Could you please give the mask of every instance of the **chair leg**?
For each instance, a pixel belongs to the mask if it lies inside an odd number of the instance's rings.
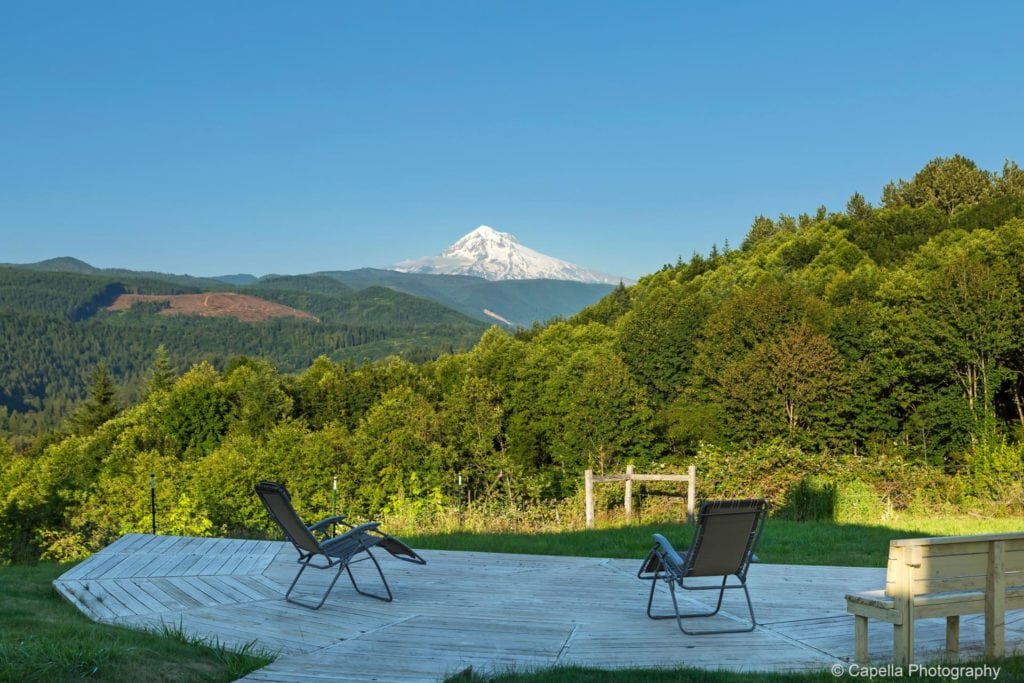
[[[728,578],[727,576],[723,576],[722,583],[719,593],[714,614],[717,614],[721,607]]]
[[[756,620],[747,587],[744,580],[739,585],[743,590],[749,612],[750,622],[750,627],[731,629],[697,630],[688,630],[683,628],[681,620],[676,620],[681,631],[687,635],[697,635],[720,634],[752,632],[756,627]],[[718,607],[714,612],[704,615],[680,615],[681,618],[693,616],[710,616],[717,613],[721,605],[723,595],[725,588],[723,580],[723,587],[719,594]],[[732,586],[729,588],[735,588],[738,586]]]
[[[367,548],[366,553],[372,561],[376,568],[379,576],[386,592],[386,596],[364,591],[360,589],[351,570],[348,562],[344,563],[346,571],[355,590],[360,594],[386,602],[390,602],[394,599],[389,586],[378,562],[371,552]]]
[[[648,617],[655,620],[670,619],[679,619],[680,615],[677,600],[675,594],[675,579],[665,579],[666,574],[660,574],[651,579],[651,588],[648,601],[647,610]],[[654,614],[652,610],[653,608],[653,600],[658,580],[664,580],[668,584],[673,605],[673,612],[669,614]],[[694,616],[709,616],[714,613],[709,613],[704,615],[691,615]],[[681,615],[685,617],[690,615]]]
[[[652,579],[652,584],[648,602],[647,615],[652,619],[676,619],[677,621],[684,618],[705,617],[713,616],[718,613],[721,605],[722,597],[721,592],[719,596],[718,605],[713,611],[697,613],[680,613],[675,590],[676,579],[665,579],[665,574]],[[673,605],[674,611],[670,614],[653,614],[652,609],[653,599],[658,579],[663,579],[668,584]],[[681,624],[679,629],[683,630]]]
[[[301,562],[302,565],[292,582],[285,596],[286,601],[311,609],[317,610],[323,605],[333,588],[341,574],[342,569],[345,567],[344,563],[339,564],[338,569],[334,577],[318,603],[315,605],[292,598],[291,594],[295,587],[300,577],[309,566],[309,562]]]
[[[659,619],[672,618],[672,615],[654,615],[652,612],[653,599],[659,576],[656,574],[651,580],[651,590],[650,590],[647,608],[647,614],[650,619]]]

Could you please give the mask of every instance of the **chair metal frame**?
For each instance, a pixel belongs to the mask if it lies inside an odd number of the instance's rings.
[[[767,503],[762,499],[707,501],[701,505],[693,541],[688,551],[680,554],[662,534],[652,534],[655,543],[637,574],[638,578],[652,581],[647,607],[647,616],[652,619],[675,619],[680,630],[687,635],[698,635],[751,632],[757,624],[746,581],[748,571],[767,516]],[[742,589],[750,616],[750,627],[727,629],[689,630],[683,626],[683,619],[714,616],[720,612],[725,591],[731,589]],[[711,612],[680,613],[676,592],[676,586],[689,591],[719,590],[716,606]],[[654,614],[653,609],[654,594],[659,580],[668,584],[673,607],[672,614]],[[721,585],[687,585],[686,580],[692,578],[722,576]],[[723,532],[734,531],[733,538],[719,538]],[[729,583],[730,576],[735,577],[739,583]]]
[[[357,593],[386,602],[393,601],[393,595],[379,563],[370,548],[380,546],[398,559],[418,564],[426,564],[425,560],[398,539],[379,531],[379,522],[370,522],[356,526],[347,523],[343,516],[332,516],[309,526],[305,525],[292,506],[290,494],[284,486],[274,482],[262,481],[256,485],[255,491],[272,519],[277,523],[299,554],[297,561],[301,566],[284,596],[286,601],[315,610],[322,606],[333,589],[342,572],[346,572]],[[321,569],[337,568],[335,575],[317,604],[312,604],[292,597],[292,593],[305,570],[310,567]],[[367,591],[360,588],[351,570],[351,564],[371,560],[384,588],[384,594]],[[327,535],[327,527],[339,524],[348,528],[343,534],[321,541],[317,540],[316,533]],[[323,563],[317,564],[313,559],[323,557]],[[357,557],[365,552],[366,557]]]

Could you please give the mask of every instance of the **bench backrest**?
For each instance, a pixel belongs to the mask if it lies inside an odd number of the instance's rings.
[[[965,591],[987,591],[990,587],[1000,590],[1015,586],[1024,586],[1024,532],[1016,533],[892,540],[890,544],[886,581],[886,593],[894,597]]]

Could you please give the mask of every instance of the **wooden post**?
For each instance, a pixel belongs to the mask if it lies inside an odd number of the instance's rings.
[[[592,528],[594,524],[594,511],[593,488],[593,471],[589,469],[585,471],[585,490],[586,528]]]
[[[1006,588],[1005,541],[992,541],[989,548],[984,606],[985,614],[985,658],[998,658],[1003,657],[1005,644],[1005,596]]]
[[[858,664],[865,665],[869,664],[868,643],[868,617],[858,614],[855,617],[855,660]]]
[[[946,618],[947,625],[946,628],[946,651],[947,657],[951,659],[959,653],[959,635],[960,615],[951,615]]]
[[[914,569],[921,567],[918,558],[920,550],[917,546],[890,548],[890,555],[895,556],[897,569],[893,591],[895,602],[894,606],[899,616],[899,623],[893,623],[893,655],[895,665],[905,669],[913,662],[914,640],[914,612],[913,589]]]
[[[695,473],[695,466],[691,464],[688,468],[687,506],[687,515],[688,523],[692,524],[694,520],[695,500],[696,496]]]
[[[633,464],[629,464],[626,468],[625,490],[624,499],[625,517],[627,524],[631,522],[632,481],[632,477],[634,472],[634,468]]]
[[[585,470],[585,487],[586,527],[591,529],[594,525],[594,483],[625,482],[625,494],[624,499],[625,517],[628,524],[632,518],[632,481],[659,481],[687,483],[687,516],[690,523],[694,522],[695,515],[696,487],[696,466],[689,466],[687,475],[675,474],[637,474],[632,464],[626,466],[626,474],[615,474],[594,476],[593,470]]]

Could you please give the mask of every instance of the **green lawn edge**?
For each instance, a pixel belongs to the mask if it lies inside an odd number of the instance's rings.
[[[207,642],[185,633],[180,627],[169,626],[155,632],[93,622],[60,596],[51,582],[73,566],[45,563],[30,566],[0,567],[0,681],[11,682],[91,680],[100,681],[195,681],[224,682],[235,680],[270,663],[276,656],[252,643],[239,648],[227,647],[215,641]]]

